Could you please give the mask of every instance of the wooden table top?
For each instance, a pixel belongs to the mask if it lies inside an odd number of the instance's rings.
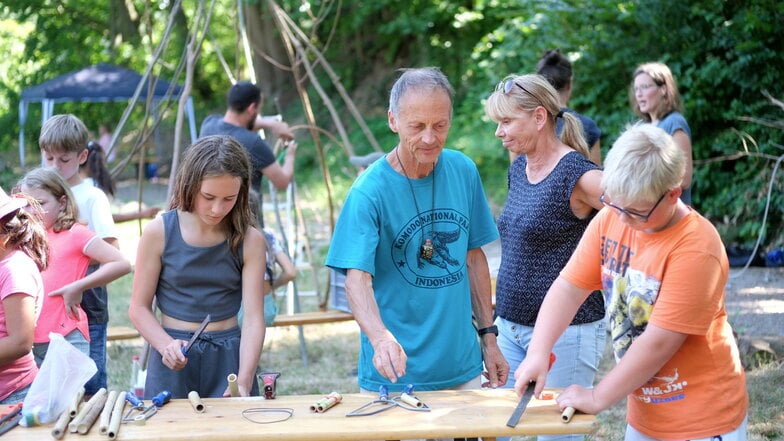
[[[501,436],[580,433],[590,433],[596,423],[595,415],[576,414],[568,424],[563,422],[554,400],[542,400],[532,399],[516,428],[510,428],[505,425],[519,400],[512,389],[417,392],[416,396],[431,408],[431,412],[417,412],[396,407],[371,416],[346,417],[347,413],[376,398],[370,394],[343,394],[342,402],[322,413],[309,410],[324,395],[279,396],[273,400],[258,398],[218,398],[202,400],[206,410],[198,414],[187,399],[171,400],[143,425],[123,423],[117,435],[117,440],[187,440],[232,441],[236,440],[331,441],[469,437],[482,437],[489,438]],[[293,409],[293,415],[285,421],[263,424],[250,421],[242,415],[244,410],[282,408]],[[29,440],[53,440],[51,433],[53,424],[31,428],[17,427],[3,436],[3,441]],[[108,440],[107,436],[99,434],[97,421],[88,434],[67,433],[63,439],[96,440]],[[268,421],[287,417],[286,412],[265,412],[248,415],[252,419]]]

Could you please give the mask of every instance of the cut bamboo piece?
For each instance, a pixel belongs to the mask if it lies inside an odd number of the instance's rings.
[[[99,433],[102,435],[107,435],[109,426],[111,414],[115,403],[118,398],[118,392],[112,389],[109,393],[106,401],[100,414],[99,421]]]
[[[73,433],[77,432],[79,423],[90,410],[93,404],[106,398],[107,391],[105,388],[101,388],[85,404],[80,407],[78,412],[68,425],[69,432]]]
[[[238,384],[237,382],[238,378],[236,374],[232,373],[228,375],[227,380],[229,385],[230,393],[231,397],[239,397],[240,395]]]
[[[124,413],[124,408],[127,402],[124,398],[124,394],[118,394],[116,401],[111,414],[108,432],[108,437],[113,440],[116,439],[121,424],[123,419]]]
[[[87,412],[79,422],[77,426],[77,432],[83,435],[87,433],[96,421],[103,410],[108,394],[104,392],[98,400],[91,404],[89,411]]]
[[[188,394],[188,399],[193,408],[196,412],[200,413],[204,412],[205,408],[203,403],[197,391],[190,391]]]
[[[81,403],[84,397],[85,392],[85,388],[81,387],[77,392],[70,406],[69,411],[70,418],[75,417],[78,412]]]
[[[65,409],[58,418],[52,430],[52,437],[56,439],[62,439],[65,434],[66,430],[71,419],[70,409]]]

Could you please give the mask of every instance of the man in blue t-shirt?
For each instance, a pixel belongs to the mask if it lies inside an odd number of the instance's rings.
[[[245,81],[240,81],[232,86],[227,95],[227,109],[223,117],[219,115],[210,115],[206,117],[201,126],[200,137],[211,135],[230,135],[237,139],[248,152],[252,166],[251,182],[253,190],[260,191],[261,175],[266,175],[277,189],[284,190],[292,180],[294,172],[294,167],[297,145],[293,140],[293,134],[288,125],[284,122],[269,118],[264,118],[259,115],[262,102],[260,89],[252,83]],[[277,137],[287,143],[283,165],[278,164],[271,148],[261,137],[258,132],[262,129],[269,130]]]
[[[488,263],[481,247],[499,237],[475,163],[460,152],[444,149],[452,115],[452,88],[445,76],[436,68],[407,69],[391,88],[388,116],[389,128],[399,135],[399,143],[391,152],[373,163],[356,180],[349,192],[336,225],[326,262],[327,266],[346,274],[345,287],[351,309],[362,331],[358,373],[359,386],[366,391],[377,392],[382,384],[397,392],[410,382],[418,390],[480,388],[483,368],[490,388],[505,384],[510,369],[497,345],[493,316]]]

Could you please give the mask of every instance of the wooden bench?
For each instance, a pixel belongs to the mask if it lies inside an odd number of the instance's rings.
[[[134,328],[126,326],[109,326],[107,332],[107,341],[117,341],[128,340],[137,338],[141,337],[139,332]]]
[[[308,354],[302,326],[307,325],[320,324],[349,321],[354,319],[353,314],[337,310],[330,310],[326,311],[313,311],[288,314],[278,314],[272,324],[266,326],[271,327],[296,326],[299,328],[299,341],[301,356],[302,356],[303,366],[308,367]]]
[[[349,321],[354,319],[353,314],[336,310],[330,310],[326,311],[321,311],[303,312],[291,314],[278,314],[272,324],[267,325],[271,327],[292,326],[297,326]]]

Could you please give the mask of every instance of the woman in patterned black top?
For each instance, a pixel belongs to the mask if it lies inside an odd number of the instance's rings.
[[[537,315],[545,294],[574,250],[590,220],[602,205],[599,199],[601,171],[588,157],[588,150],[578,118],[561,110],[557,93],[545,79],[538,75],[524,75],[509,78],[502,82],[486,103],[486,114],[499,124],[494,134],[502,140],[504,148],[518,155],[510,166],[508,174],[509,196],[498,220],[502,252],[496,291],[498,338],[499,346],[513,372],[525,357]],[[575,384],[591,387],[605,344],[604,306],[601,293],[597,291],[584,303],[571,325],[554,347],[556,361],[548,378],[547,387],[564,387]],[[557,118],[562,118],[564,126],[559,140],[555,128]],[[510,377],[506,387],[513,387],[514,379]]]

